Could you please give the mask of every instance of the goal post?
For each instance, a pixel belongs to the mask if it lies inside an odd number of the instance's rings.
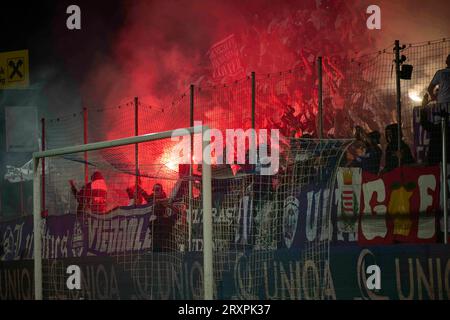
[[[229,299],[233,300],[260,299],[326,299],[332,224],[331,215],[338,196],[335,180],[345,152],[353,140],[293,138],[281,140],[281,144],[258,142],[256,164],[246,161],[253,157],[249,149],[245,155],[245,163],[221,163],[217,160],[229,150],[216,147],[217,137],[206,125],[117,139],[105,141],[42,151],[34,153],[34,239],[34,278],[36,299]],[[67,280],[75,278],[66,273],[73,264],[78,267],[80,287],[75,287]],[[139,167],[136,171],[135,146],[139,142]],[[267,170],[276,163],[278,170]],[[86,181],[86,166],[90,179]]]
[[[41,151],[33,153],[33,226],[34,236],[33,240],[34,246],[34,284],[35,300],[43,300],[43,265],[42,252],[43,230],[42,226],[43,222],[42,212],[41,201],[42,197],[41,190],[41,174],[42,159],[69,155],[73,154],[131,145],[190,135],[201,134],[202,138],[202,151],[210,144],[210,138],[208,134],[204,134],[210,129],[206,126],[196,126],[178,130],[173,130],[130,137],[119,139],[66,147]],[[203,265],[204,270],[203,281],[204,299],[213,299],[213,290],[214,286],[212,230],[213,226],[212,215],[211,170],[210,154],[203,152],[202,161],[202,172],[201,176],[202,186],[203,224],[204,247],[203,250]]]

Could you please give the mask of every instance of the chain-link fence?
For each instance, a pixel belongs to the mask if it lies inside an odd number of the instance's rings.
[[[320,124],[323,138],[356,138],[357,143],[349,149],[343,165],[360,167],[373,173],[389,170],[398,165],[396,137],[395,132],[398,117],[394,44],[378,52],[351,58],[347,53],[322,56],[321,74],[318,70],[318,57],[304,51],[299,52],[301,62],[294,69],[267,74],[250,74],[239,80],[207,86],[197,85],[174,97],[172,102],[166,105],[155,105],[140,98],[126,98],[115,106],[101,107],[86,106],[81,110],[44,121],[45,140],[47,149],[113,139],[140,134],[187,127],[195,120],[221,131],[234,128],[279,129],[282,137],[320,138]],[[439,124],[438,107],[430,104],[421,110],[422,100],[435,73],[445,67],[445,60],[450,51],[450,38],[414,44],[405,44],[400,53],[407,59],[401,62],[414,66],[411,80],[401,80],[402,156],[404,164],[437,164],[442,154],[432,132],[423,125],[425,117],[435,125]],[[114,148],[114,155],[106,151],[101,154],[110,165],[134,176],[139,171],[139,163],[150,162],[164,163],[168,168],[175,168],[177,164],[171,159],[169,150],[163,154],[150,151],[145,145],[138,147]],[[90,177],[89,158],[85,156],[76,160],[85,163],[85,181]],[[160,159],[153,159],[157,153]],[[322,105],[318,102],[322,95]]]

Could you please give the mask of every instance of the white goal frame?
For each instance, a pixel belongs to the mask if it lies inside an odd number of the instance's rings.
[[[33,153],[33,211],[34,253],[34,284],[35,300],[43,300],[43,295],[42,252],[42,230],[41,226],[42,222],[41,211],[41,169],[42,163],[41,159],[69,154],[84,152],[135,144],[170,138],[196,134],[202,134],[202,151],[210,144],[209,128],[205,126],[197,126],[186,128],[154,133],[113,140],[66,147],[36,152]],[[213,300],[214,277],[213,270],[213,241],[212,232],[213,228],[212,213],[211,169],[210,154],[203,152],[202,163],[202,190],[203,212],[203,260],[204,273],[203,277],[204,281],[204,300]]]

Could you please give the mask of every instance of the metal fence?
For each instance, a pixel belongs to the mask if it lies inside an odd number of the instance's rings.
[[[428,135],[420,125],[419,108],[427,88],[436,71],[445,67],[445,59],[450,52],[450,38],[440,40],[404,45],[400,42],[398,48],[394,45],[374,53],[352,58],[345,53],[319,57],[300,53],[302,63],[290,70],[268,74],[252,73],[241,79],[215,85],[193,85],[183,93],[176,95],[168,105],[152,105],[139,97],[126,100],[116,106],[100,107],[85,106],[77,112],[42,121],[42,133],[45,137],[45,148],[50,149],[64,146],[88,143],[192,126],[194,121],[201,121],[204,125],[221,130],[232,128],[278,129],[284,137],[308,137],[341,138],[377,136],[375,145],[383,151],[378,171],[388,167],[386,160],[387,140],[385,127],[397,123],[400,118],[403,142],[410,148],[413,163],[425,163],[429,152],[436,152],[427,149]],[[124,168],[123,163],[129,164],[129,174],[136,173],[140,162],[160,162],[171,166],[169,154],[162,155],[160,159],[148,159],[153,153],[144,146],[128,146],[111,154],[104,153],[104,159],[114,166]],[[411,80],[400,80],[399,88],[396,81],[405,65],[413,65]],[[349,156],[348,166],[359,155]],[[89,173],[86,168],[86,180]]]

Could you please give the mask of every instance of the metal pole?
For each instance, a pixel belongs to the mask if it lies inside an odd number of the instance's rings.
[[[39,158],[48,157],[54,157],[67,154],[78,153],[86,151],[100,150],[104,149],[117,147],[139,143],[142,143],[157,140],[172,138],[186,135],[186,131],[190,134],[201,134],[202,130],[202,126],[196,126],[194,127],[186,128],[182,131],[170,130],[161,132],[145,134],[138,136],[134,136],[113,140],[104,141],[85,144],[87,145],[79,145],[41,151],[33,153],[33,157]]]
[[[45,158],[42,158],[42,196],[41,194],[42,200],[42,208],[45,212],[46,206],[46,194],[45,175]],[[41,147],[42,151],[45,151],[46,147],[45,142],[46,138],[45,131],[45,118],[41,118],[41,126],[42,132],[41,137],[42,135],[41,143]]]
[[[318,104],[319,124],[318,122],[319,130],[319,138],[323,140],[323,81],[322,62],[322,58],[320,55],[318,58]]]
[[[398,126],[397,133],[398,152],[400,152],[401,148],[401,129],[402,125],[401,108],[401,93],[400,70],[400,44],[399,40],[395,40],[395,56],[396,78],[396,92],[397,114],[397,122]],[[402,158],[398,157],[398,165],[400,168],[401,164],[401,159]]]
[[[139,174],[139,158],[138,160],[139,152],[139,148],[137,142],[135,145],[135,186],[134,203],[135,207],[138,203],[138,194]],[[138,112],[138,97],[134,97],[135,115],[135,136],[138,136],[139,134],[138,121],[139,123]]]
[[[202,139],[202,153],[202,174],[203,222],[203,249],[204,271],[204,300],[212,300],[213,298],[214,279],[213,272],[213,235],[212,206],[211,161],[209,152],[205,152],[210,143],[210,138],[208,128],[204,126],[202,134],[203,138]]]
[[[442,172],[443,184],[442,182],[443,190],[443,208],[444,230],[444,243],[447,244],[448,240],[448,184],[447,177],[448,179],[447,166],[448,161],[447,156],[447,132],[448,114],[446,109],[442,114],[441,118],[442,138]]]
[[[88,126],[88,114],[87,109],[85,106],[83,109],[83,140],[84,144],[87,144],[88,142],[88,129],[87,124]],[[84,171],[85,179],[85,183],[86,185],[89,181],[89,175],[88,160],[88,156],[87,152],[84,152],[84,156],[85,166]]]
[[[190,136],[191,147],[190,145],[190,155],[189,178],[189,200],[188,223],[188,250],[191,251],[192,241],[192,211],[193,185],[192,181],[193,171],[193,162],[194,136],[192,133]],[[190,86],[190,127],[194,127],[194,91],[195,87],[192,83]]]
[[[86,107],[84,107],[83,110],[83,140],[84,144],[87,144],[88,142],[88,112]],[[86,185],[89,181],[89,175],[88,160],[88,156],[87,152],[84,152],[84,158],[85,166],[84,171],[85,179],[85,183]]]
[[[252,129],[255,129],[255,118],[256,100],[256,77],[255,72],[251,72],[251,91],[252,89],[251,98],[251,103],[252,111],[251,117],[252,125]]]
[[[323,61],[321,56],[319,56],[318,59],[318,115],[319,139],[322,140],[323,138],[323,78],[322,65]],[[319,179],[322,180],[323,171],[321,167],[319,170]]]
[[[41,220],[41,204],[40,187],[39,164],[39,158],[33,157],[33,222],[34,262],[34,284],[35,300],[42,300],[42,258],[41,253],[42,247]]]
[[[251,91],[252,89],[251,95],[252,113],[251,117],[252,123],[252,132],[250,150],[256,150],[256,130],[255,132],[256,126],[256,76],[255,72],[251,72]],[[251,152],[249,152],[249,157],[248,161],[252,164],[256,164],[257,163],[257,159],[250,159]],[[257,157],[257,155],[255,152],[255,157]]]
[[[41,253],[42,249],[41,204],[41,192],[39,169],[39,159],[46,157],[54,157],[67,154],[80,153],[86,151],[99,150],[116,147],[157,140],[166,139],[173,137],[185,136],[185,131],[179,131],[169,130],[169,131],[147,134],[135,137],[135,136],[114,140],[104,141],[86,144],[36,152],[33,153],[33,228],[34,234],[33,238],[34,248],[34,271],[35,299],[42,300],[42,258]],[[203,178],[207,181],[203,183],[204,188],[209,189],[209,195],[206,190],[204,197],[204,203],[203,207],[206,208],[207,215],[211,218],[207,224],[211,227],[212,223],[211,212],[211,170],[210,166],[203,164],[206,172]],[[200,126],[187,128],[189,134],[201,134],[204,129]],[[212,242],[211,240],[210,247],[206,246],[209,251],[208,259],[212,260]],[[212,262],[211,267],[207,268],[209,279],[212,274]],[[209,240],[212,236],[212,228],[209,228],[211,234],[205,238]]]
[[[24,206],[23,195],[23,184],[24,182],[23,175],[21,172],[21,179],[19,184],[20,200],[20,212],[21,216],[24,216],[25,214]]]

